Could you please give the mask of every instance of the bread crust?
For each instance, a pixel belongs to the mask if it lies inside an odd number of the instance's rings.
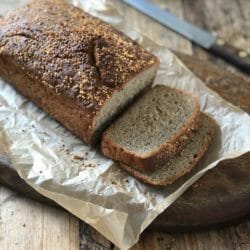
[[[94,122],[100,111],[110,100],[115,93],[122,90],[130,80],[149,68],[159,64],[159,60],[136,43],[109,25],[73,6],[58,0],[38,0],[10,13],[4,20],[0,19],[0,74],[5,80],[10,82],[16,89],[50,114],[87,143],[92,145],[94,132]],[[31,85],[37,94],[29,93]],[[65,108],[65,113],[61,112],[60,104]],[[17,71],[19,77],[11,75]],[[49,103],[45,103],[45,99],[50,99]],[[71,108],[73,112],[76,117],[71,114]],[[15,68],[10,70],[10,66]],[[43,96],[38,95],[43,92]]]
[[[103,134],[102,142],[101,145],[102,153],[112,159],[134,167],[140,170],[147,171],[152,171],[157,168],[160,168],[166,161],[170,157],[177,153],[184,146],[185,146],[189,139],[200,126],[201,115],[199,102],[197,97],[194,96],[181,90],[176,90],[185,95],[187,95],[194,99],[196,105],[194,110],[192,116],[190,116],[185,125],[174,135],[166,142],[161,145],[156,149],[147,154],[141,155],[135,153],[124,148],[120,145],[115,142],[108,136],[107,131]],[[157,89],[157,86],[153,87]]]
[[[207,136],[204,139],[202,145],[194,155],[191,161],[187,164],[186,168],[178,172],[178,174],[171,178],[167,178],[162,180],[158,180],[150,179],[150,177],[146,176],[143,172],[136,169],[125,164],[121,163],[118,165],[129,173],[136,178],[145,183],[156,186],[165,186],[171,184],[178,179],[184,175],[191,171],[191,170],[201,158],[207,150],[214,135],[216,124],[211,117],[206,116],[206,119],[209,119],[210,125],[210,127],[207,132]]]

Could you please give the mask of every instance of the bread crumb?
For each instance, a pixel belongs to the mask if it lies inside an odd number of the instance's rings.
[[[73,158],[75,160],[84,160],[84,157],[78,156],[79,155],[74,155]]]

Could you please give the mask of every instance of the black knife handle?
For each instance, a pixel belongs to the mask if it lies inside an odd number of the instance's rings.
[[[216,43],[213,44],[208,50],[215,55],[220,57],[224,59],[230,63],[236,66],[243,71],[249,74],[250,74],[250,55],[247,51],[238,49],[229,44],[225,42],[221,39],[217,39]]]

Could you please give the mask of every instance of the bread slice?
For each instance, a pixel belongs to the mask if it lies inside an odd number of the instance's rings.
[[[195,134],[190,140],[186,146],[177,154],[167,161],[167,163],[162,167],[152,172],[143,172],[124,164],[119,165],[135,177],[144,182],[153,185],[164,186],[172,183],[180,177],[188,173],[203,155],[207,149],[213,136],[215,128],[215,123],[213,119],[208,116],[203,114],[202,119],[201,127],[197,130]]]
[[[197,98],[180,90],[161,85],[158,85],[151,89],[144,95],[119,118],[112,124],[108,130],[104,133],[102,141],[102,150],[103,154],[115,160],[142,170],[152,170],[164,164],[169,157],[176,153],[185,145],[189,138],[198,127],[200,118],[200,110]]]
[[[35,0],[17,10],[11,12],[0,20],[0,76],[10,83],[22,94],[52,116],[88,144],[94,144],[100,141],[102,133],[114,117],[136,96],[153,83],[154,78],[159,65],[159,59],[144,49],[140,45],[109,25],[62,0]]]

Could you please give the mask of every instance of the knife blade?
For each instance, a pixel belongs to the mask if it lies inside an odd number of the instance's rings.
[[[124,0],[122,1],[131,6],[139,11],[155,20],[161,24],[169,28],[185,37],[201,47],[205,49],[209,52],[223,59],[247,73],[250,74],[250,56],[247,51],[236,48],[231,45],[227,43],[222,39],[213,35],[207,31],[204,30],[178,17],[166,10],[162,9],[156,5],[146,0]]]

